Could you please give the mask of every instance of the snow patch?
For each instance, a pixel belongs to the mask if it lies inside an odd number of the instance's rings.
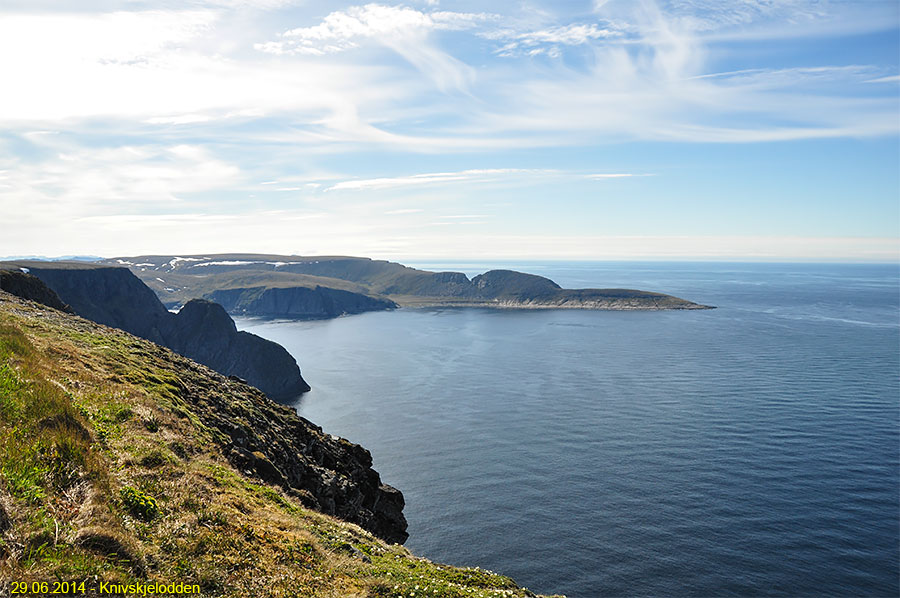
[[[196,262],[201,261],[208,258],[192,258],[176,257],[171,260],[167,263],[173,268],[175,268],[179,262]]]
[[[195,264],[191,266],[192,268],[196,267],[211,266],[229,266],[246,265],[264,263],[257,261],[213,261],[209,262]]]
[[[25,267],[19,267],[20,271],[26,274],[30,273],[30,269]]]

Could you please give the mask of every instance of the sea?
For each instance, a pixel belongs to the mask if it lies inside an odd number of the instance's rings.
[[[507,575],[534,592],[584,598],[602,596],[786,596],[897,597],[900,587],[900,265],[719,263],[536,262],[420,263],[415,267],[477,274],[499,266],[547,276],[566,288],[629,288],[659,291],[718,308],[704,311],[612,311],[425,308],[368,313],[324,321],[238,319],[239,328],[279,342],[295,356],[313,389],[294,403],[300,415],[369,449],[383,481],[403,490],[411,551],[435,561],[483,568]]]

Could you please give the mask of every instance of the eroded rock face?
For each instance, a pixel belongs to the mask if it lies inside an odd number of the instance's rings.
[[[16,296],[36,302],[55,309],[69,313],[73,313],[71,308],[62,301],[55,292],[39,279],[21,270],[0,270],[0,289]]]
[[[397,308],[396,304],[392,301],[328,287],[318,286],[314,287],[266,288],[260,287],[228,289],[218,290],[209,295],[210,299],[220,304],[230,313],[243,313],[262,316],[314,319],[332,318],[347,314],[355,314],[370,311]]]
[[[540,276],[508,270],[492,270],[472,278],[472,283],[478,290],[480,295],[485,298],[494,298],[504,296],[541,297],[554,294],[562,288],[551,280]]]
[[[167,336],[168,346],[175,351],[228,375],[236,376],[259,388],[274,399],[289,399],[311,389],[302,378],[295,360],[285,349],[276,343],[246,332],[237,331],[234,323],[223,307],[213,302],[197,299],[189,301],[173,318],[175,324]]]
[[[232,320],[221,306],[202,300],[191,301],[177,314],[170,313],[153,292],[126,268],[78,264],[28,264],[29,273],[37,277],[78,315],[96,322],[125,331],[169,348],[178,353],[195,360],[223,374],[237,376],[276,399],[292,398],[310,389],[293,357],[280,345],[245,332],[238,332]],[[41,300],[10,291],[25,298]],[[13,270],[13,283],[18,278]]]
[[[402,543],[408,538],[406,520],[402,512],[405,504],[401,491],[382,482],[378,473],[372,467],[372,457],[368,450],[347,440],[324,433],[320,427],[297,415],[294,409],[273,403],[257,391],[234,379],[206,373],[195,365],[179,364],[179,376],[182,383],[179,393],[205,425],[221,432],[224,453],[235,467],[266,482],[279,485],[298,496],[309,507],[357,524],[383,539],[393,543]]]

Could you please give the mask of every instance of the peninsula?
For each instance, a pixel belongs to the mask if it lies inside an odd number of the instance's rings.
[[[683,310],[706,309],[711,307],[662,293],[620,288],[596,289],[564,289],[548,278],[509,270],[492,270],[471,278],[460,272],[434,272],[416,269],[394,262],[357,257],[335,256],[316,256],[312,257],[257,254],[206,254],[202,255],[150,255],[103,260],[104,265],[127,267],[150,287],[169,309],[177,308],[196,297],[218,302],[231,314],[313,319],[401,307],[441,306],[540,309],[655,310]]]

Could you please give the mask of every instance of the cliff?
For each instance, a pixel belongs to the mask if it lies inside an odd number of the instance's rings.
[[[62,301],[55,292],[38,279],[28,274],[27,269],[7,270],[0,269],[0,289],[14,295],[69,313],[74,313],[71,308]]]
[[[77,263],[21,262],[12,265],[29,269],[29,274],[40,279],[77,314],[98,323],[124,330],[140,337],[170,348],[223,374],[240,377],[274,398],[291,398],[309,390],[293,357],[280,345],[251,334],[237,331],[233,321],[222,308],[204,301],[190,302],[179,314],[172,314],[165,308],[153,292],[126,268]]]
[[[206,295],[209,299],[221,305],[230,313],[274,317],[281,317],[301,319],[323,319],[372,311],[397,308],[397,304],[389,300],[317,285],[313,288],[301,287],[279,288],[260,287],[220,289]]]
[[[173,323],[166,335],[165,345],[178,353],[208,366],[221,373],[241,378],[276,399],[289,399],[311,389],[302,377],[296,361],[285,349],[276,343],[247,332],[237,331],[234,322],[221,306],[212,302],[196,299],[187,303],[177,314],[170,318]]]
[[[506,577],[482,570],[444,566],[416,557],[397,543],[406,537],[402,494],[381,481],[365,448],[330,435],[254,389],[136,336],[0,292],[0,582],[85,582],[81,595],[100,596],[100,584],[188,584],[202,596],[253,597],[302,596],[310,598],[411,596],[535,596]]]

